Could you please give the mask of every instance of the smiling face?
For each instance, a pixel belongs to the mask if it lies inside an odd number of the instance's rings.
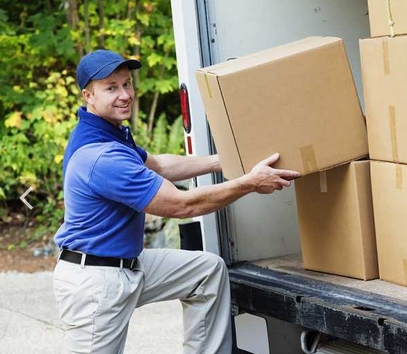
[[[125,65],[115,70],[111,75],[104,79],[91,81],[86,88],[82,89],[82,94],[86,102],[88,112],[92,113],[119,127],[120,127],[123,121],[131,118],[132,106],[135,98],[130,71]]]

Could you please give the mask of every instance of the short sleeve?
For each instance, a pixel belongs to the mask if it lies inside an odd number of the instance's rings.
[[[88,182],[89,187],[100,196],[126,205],[138,211],[142,211],[147,206],[159,189],[163,181],[162,177],[146,167],[144,164],[142,155],[120,144],[113,144],[115,145],[101,153],[90,172]],[[146,157],[146,152],[140,148],[144,153]]]

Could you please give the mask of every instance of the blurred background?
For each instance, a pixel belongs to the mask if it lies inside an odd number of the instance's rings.
[[[62,163],[64,150],[70,133],[77,122],[76,111],[83,101],[75,79],[76,66],[81,57],[94,50],[101,48],[115,51],[126,57],[134,57],[143,63],[142,69],[134,73],[133,82],[137,97],[131,119],[128,123],[138,144],[154,154],[165,152],[179,154],[184,154],[184,142],[178,95],[178,84],[170,2],[163,0],[150,1],[130,0],[42,0],[38,1],[22,0],[15,2],[0,0],[0,169],[0,254],[7,256],[0,263],[0,270],[22,264],[21,258],[47,256],[55,253],[52,237],[63,221]],[[177,221],[147,216],[146,246],[161,247],[179,247]],[[30,209],[18,199],[29,187],[34,188],[26,198],[34,208]]]

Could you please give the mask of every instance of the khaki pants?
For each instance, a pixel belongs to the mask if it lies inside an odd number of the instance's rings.
[[[67,353],[121,354],[124,350],[129,320],[135,308],[149,303],[167,300],[181,299],[183,310],[184,339],[183,348],[185,354],[231,354],[230,293],[227,269],[222,259],[215,255],[207,252],[164,249],[145,249],[139,257],[137,266],[133,271],[114,267],[82,266],[61,260],[57,263],[54,273],[54,290],[61,318],[66,327],[65,347]]]

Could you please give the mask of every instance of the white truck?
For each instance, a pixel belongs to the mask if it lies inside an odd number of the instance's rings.
[[[254,194],[243,198],[224,210],[198,218],[192,223],[180,226],[182,247],[190,249],[202,249],[222,255],[229,267],[232,296],[232,309],[234,337],[234,353],[275,354],[320,353],[385,353],[398,354],[407,353],[407,288],[377,280],[365,281],[303,270],[302,265],[294,188],[290,187],[286,191],[264,196]],[[310,36],[333,36],[343,38],[363,109],[363,100],[359,48],[359,39],[370,36],[367,0],[171,0],[187,153],[191,155],[204,155],[216,152],[195,78],[196,69]],[[198,177],[192,182],[196,186],[220,183],[224,177],[217,175]]]

